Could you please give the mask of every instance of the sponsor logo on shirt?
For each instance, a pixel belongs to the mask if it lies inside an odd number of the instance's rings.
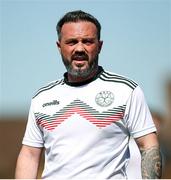
[[[100,92],[96,95],[95,100],[97,104],[98,105],[102,107],[106,107],[110,106],[113,102],[114,100],[114,96],[112,92],[108,91],[102,91]]]
[[[54,100],[50,102],[48,102],[43,104],[42,107],[50,106],[55,105],[59,105],[60,102],[58,100]]]

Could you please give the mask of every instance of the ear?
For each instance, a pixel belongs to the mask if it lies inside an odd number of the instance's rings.
[[[99,53],[100,53],[102,48],[103,42],[104,41],[99,41]]]
[[[61,54],[61,46],[59,41],[56,41],[56,44],[59,51]]]

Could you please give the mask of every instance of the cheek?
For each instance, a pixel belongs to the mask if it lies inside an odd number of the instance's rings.
[[[90,56],[92,57],[96,57],[99,53],[99,49],[97,48],[93,48],[95,49],[91,49],[89,52]]]
[[[63,56],[67,56],[67,57],[71,55],[71,50],[68,48],[61,48],[61,53]]]

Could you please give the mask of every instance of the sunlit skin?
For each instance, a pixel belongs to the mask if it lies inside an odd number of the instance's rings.
[[[81,21],[77,22],[72,22],[66,23],[62,26],[61,33],[61,38],[57,43],[58,48],[60,52],[64,63],[67,69],[68,73],[68,80],[71,82],[78,82],[86,80],[90,78],[96,74],[98,67],[98,56],[101,50],[101,49],[103,42],[99,40],[98,40],[96,27],[93,23],[84,21]]]

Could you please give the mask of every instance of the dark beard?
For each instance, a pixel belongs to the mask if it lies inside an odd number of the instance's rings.
[[[93,61],[89,64],[88,65],[90,66],[86,69],[82,70],[81,67],[75,70],[74,68],[73,70],[71,63],[67,62],[69,61],[67,60],[62,56],[62,59],[64,64],[66,68],[68,73],[74,77],[76,78],[80,77],[81,78],[87,78],[93,71],[97,69],[98,65],[98,54]]]

